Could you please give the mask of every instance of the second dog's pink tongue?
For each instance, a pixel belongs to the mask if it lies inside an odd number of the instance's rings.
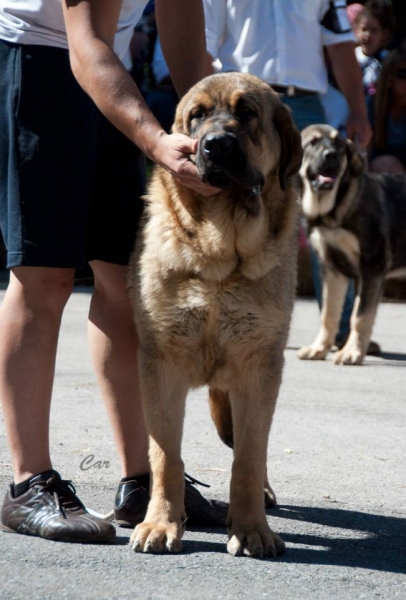
[[[333,185],[336,178],[324,176],[322,175],[318,175],[317,180],[319,186],[324,184],[328,184]]]

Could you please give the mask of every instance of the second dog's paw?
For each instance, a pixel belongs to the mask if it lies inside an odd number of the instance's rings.
[[[342,350],[337,351],[334,355],[334,363],[338,365],[361,365],[363,362],[364,356],[362,352],[357,349],[353,348],[348,350],[345,346]]]
[[[159,523],[145,522],[138,525],[133,532],[130,539],[130,546],[135,552],[154,553],[162,553],[167,552],[174,553],[182,551],[181,533],[179,526],[175,523],[166,523],[168,524]]]
[[[296,355],[303,360],[324,360],[328,353],[328,348],[322,347],[318,345],[311,345],[300,348]]]
[[[230,538],[227,545],[228,552],[234,556],[244,556],[257,558],[268,557],[275,557],[283,554],[286,548],[283,540],[267,526],[244,530],[244,528],[238,528],[234,530],[234,527],[230,532]]]

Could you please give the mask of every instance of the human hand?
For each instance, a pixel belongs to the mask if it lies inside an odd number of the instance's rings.
[[[368,119],[366,115],[351,112],[347,120],[346,129],[347,133],[347,137],[351,140],[355,141],[356,140],[361,148],[366,149],[372,137],[372,131],[371,126]]]
[[[200,179],[197,169],[190,157],[197,152],[198,145],[198,141],[180,133],[160,135],[159,142],[155,147],[154,160],[173,175],[180,183],[204,196],[211,196],[220,193],[222,190],[204,183]]]

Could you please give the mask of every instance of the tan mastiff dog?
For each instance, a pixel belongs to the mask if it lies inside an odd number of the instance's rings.
[[[181,445],[186,395],[190,389],[208,384],[212,415],[220,435],[234,450],[228,522],[229,532],[228,550],[232,555],[275,556],[284,552],[284,542],[269,528],[264,507],[264,481],[269,502],[276,501],[266,479],[267,442],[282,375],[283,359],[295,293],[297,238],[297,191],[294,178],[300,166],[302,154],[300,138],[287,109],[267,84],[253,76],[229,73],[210,76],[191,89],[178,105],[174,129],[199,140],[199,147],[194,159],[202,180],[223,189],[217,196],[204,197],[182,185],[161,167],[155,169],[149,188],[143,233],[130,268],[130,284],[140,342],[140,367],[146,420],[149,433],[152,482],[151,498],[145,521],[136,527],[130,542],[133,549],[140,552],[179,552],[182,547],[181,538],[185,527],[184,494],[184,469],[181,457]]]

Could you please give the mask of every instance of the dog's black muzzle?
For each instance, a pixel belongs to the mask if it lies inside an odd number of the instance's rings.
[[[247,158],[239,142],[238,136],[233,132],[221,130],[223,131],[211,131],[207,133],[201,138],[196,158],[196,165],[203,182],[207,182],[211,185],[225,189],[232,187],[237,185],[245,189],[262,188],[264,181],[262,174],[251,167]]]
[[[324,149],[317,159],[314,159],[308,169],[307,176],[310,181],[312,186],[315,191],[324,190],[329,190],[333,188],[340,172],[342,157],[338,151],[334,149]]]

